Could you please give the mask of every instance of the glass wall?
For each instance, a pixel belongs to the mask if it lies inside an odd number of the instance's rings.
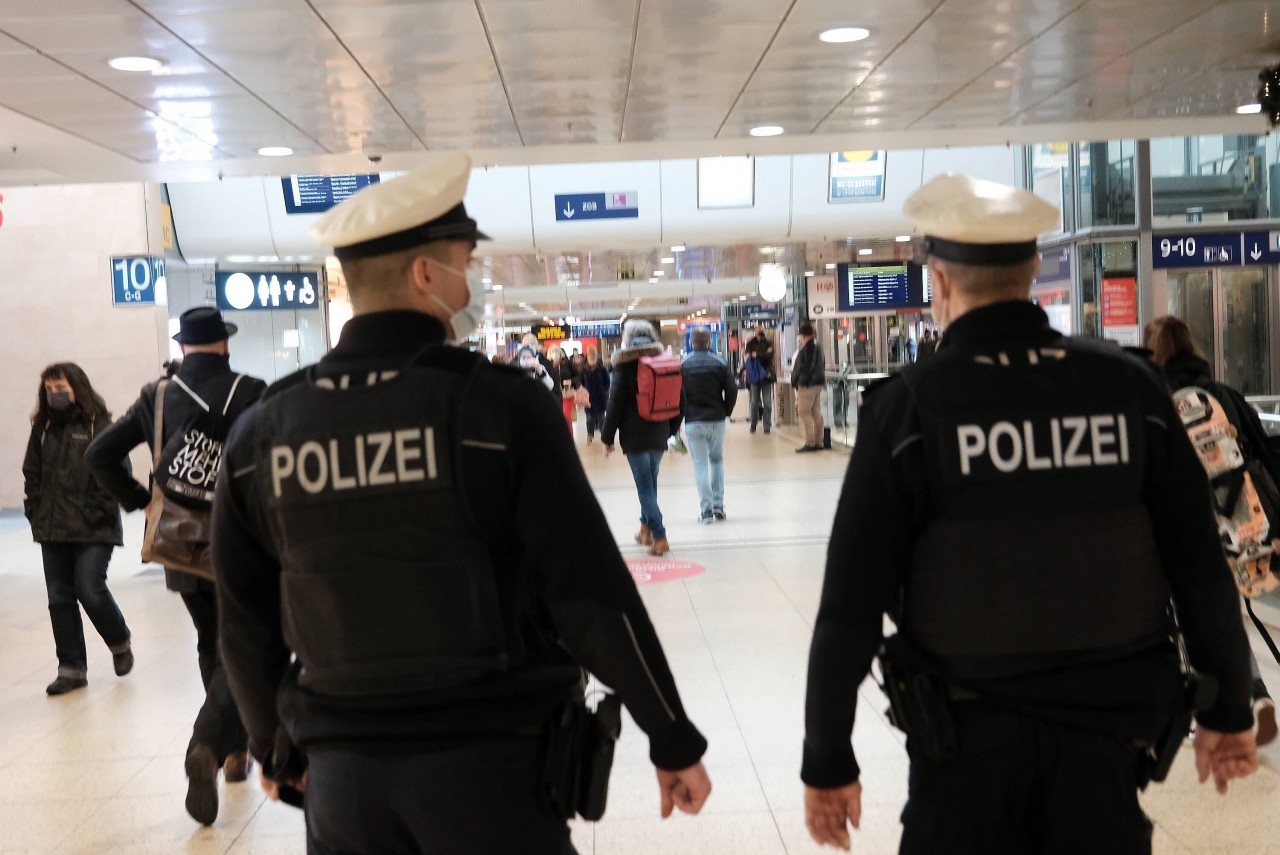
[[[1137,248],[1135,240],[1120,240],[1100,243],[1083,244],[1078,247],[1081,276],[1081,313],[1080,334],[1095,337],[1109,336],[1128,344],[1137,344],[1123,337],[1117,328],[1136,325],[1136,290]],[[1126,295],[1133,301],[1131,317],[1126,317],[1125,307],[1112,302]]]
[[[1081,142],[1076,149],[1077,163],[1077,207],[1079,228],[1102,226],[1135,225],[1136,219],[1134,180],[1136,140],[1113,140],[1101,142]]]
[[[1253,135],[1222,135],[1151,140],[1152,180],[1155,225],[1220,222],[1264,218],[1278,214],[1274,206],[1280,199],[1280,192],[1273,194],[1270,189],[1280,181],[1280,143],[1268,137]]]

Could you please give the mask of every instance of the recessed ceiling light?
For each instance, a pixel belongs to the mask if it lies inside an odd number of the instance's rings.
[[[482,284],[492,284],[492,278],[487,276],[483,277],[482,278]]]
[[[1236,108],[1236,112],[1239,114],[1256,114],[1262,112],[1262,105],[1258,103],[1244,104]]]
[[[267,146],[258,149],[257,153],[261,156],[268,157],[278,157],[293,155],[293,149],[286,146]]]
[[[871,255],[873,252],[873,250],[869,248],[864,248],[859,250],[859,255],[865,256],[866,255]]]
[[[659,279],[655,277],[649,279],[649,283],[652,284],[657,284],[659,281]]]
[[[675,263],[674,257],[664,257],[661,259],[661,263],[666,264],[671,264]]]
[[[870,30],[859,27],[840,27],[826,30],[819,34],[819,38],[822,42],[835,44],[856,42],[869,38]]]
[[[500,284],[496,284],[492,286],[492,290],[495,291],[502,291],[504,286]]]
[[[664,276],[666,271],[664,270],[656,270],[652,272],[655,277],[661,276]]]
[[[785,132],[784,127],[773,125],[756,126],[749,131],[750,135],[754,137],[767,137],[780,135]]]
[[[673,253],[678,253],[683,252],[687,249],[685,245],[674,245],[670,248]]]
[[[837,265],[834,263],[828,263],[824,266],[826,270],[832,270],[836,269]]]
[[[125,56],[108,59],[108,65],[113,69],[130,72],[148,72],[157,70],[165,64],[162,60],[150,57],[132,56]]]
[[[895,241],[901,243],[909,242],[913,239],[911,235],[900,235],[895,238]]]
[[[804,276],[809,277],[816,275],[816,271],[812,270],[806,270]]]

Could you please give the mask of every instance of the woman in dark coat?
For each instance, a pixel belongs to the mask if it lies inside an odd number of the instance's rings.
[[[131,635],[118,606],[106,584],[107,568],[113,548],[124,543],[118,502],[97,482],[85,460],[85,450],[94,437],[112,423],[104,401],[94,390],[83,370],[73,363],[57,363],[44,370],[23,470],[25,485],[24,507],[35,541],[41,544],[50,615],[58,661],[58,676],[45,690],[54,696],[87,686],[87,653],[80,611],[81,607],[113,654],[115,674],[122,677],[132,669]]]
[[[587,349],[586,360],[581,377],[581,384],[588,392],[589,404],[585,409],[587,436],[587,445],[593,444],[595,431],[602,429],[608,398],[611,379],[609,371],[600,360],[598,350],[594,345]]]

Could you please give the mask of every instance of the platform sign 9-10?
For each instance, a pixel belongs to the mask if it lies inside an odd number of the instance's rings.
[[[113,304],[117,306],[148,305],[156,305],[158,292],[163,292],[165,281],[165,263],[163,258],[148,256],[111,257],[111,273],[113,288]]]
[[[1152,239],[1153,267],[1157,269],[1240,265],[1242,257],[1242,236],[1238,233],[1227,233],[1215,234],[1154,235]]]

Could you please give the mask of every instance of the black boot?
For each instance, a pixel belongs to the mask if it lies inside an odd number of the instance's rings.
[[[212,749],[202,745],[196,745],[189,750],[185,762],[185,769],[189,782],[185,805],[188,812],[196,821],[206,826],[212,825],[216,819],[218,811],[217,773],[220,766]]]
[[[113,652],[113,661],[115,674],[122,677],[130,673],[133,668],[135,660],[130,647],[126,646],[121,652]]]
[[[65,694],[75,690],[83,688],[87,686],[87,679],[82,677],[72,677],[63,675],[59,675],[55,680],[46,687],[46,691],[47,695],[54,696]]]

